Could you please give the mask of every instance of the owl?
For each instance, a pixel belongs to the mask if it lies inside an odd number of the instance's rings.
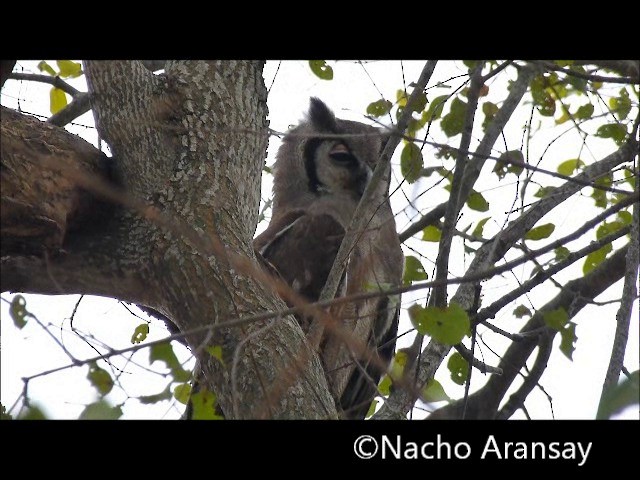
[[[294,290],[311,302],[318,300],[353,214],[369,181],[386,139],[382,131],[362,123],[340,119],[319,99],[311,98],[309,110],[304,121],[287,133],[278,152],[274,167],[273,206],[272,218],[267,229],[254,240],[254,249]],[[384,181],[379,183],[372,201],[379,207],[350,255],[337,295],[345,296],[401,284],[403,257],[388,197],[389,173]],[[342,419],[364,419],[377,390],[377,383],[383,372],[369,360],[351,351],[344,341],[326,332],[320,347],[320,355],[330,388]],[[352,334],[378,353],[379,357],[388,364],[394,352],[397,329],[399,301],[385,296],[331,307],[330,312]],[[309,321],[299,317],[300,326],[306,331],[309,327]]]

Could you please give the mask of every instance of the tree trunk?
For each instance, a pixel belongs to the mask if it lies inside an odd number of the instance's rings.
[[[166,62],[164,75],[154,75],[137,61],[98,62],[86,62],[85,70],[98,132],[107,141],[113,154],[111,169],[117,182],[122,185],[121,207],[113,208],[108,218],[75,231],[64,228],[56,255],[12,255],[3,261],[3,290],[44,293],[91,293],[110,296],[151,307],[167,316],[183,333],[207,325],[217,325],[242,316],[286,308],[271,288],[254,278],[251,265],[257,265],[251,244],[257,223],[261,175],[268,141],[266,94],[262,76],[262,62],[202,61]],[[189,334],[186,339],[202,370],[200,384],[215,393],[226,418],[335,418],[336,412],[318,356],[309,351],[302,331],[292,315],[264,322]],[[297,357],[311,359],[277,396],[269,393],[285,380]],[[205,346],[222,346],[223,362],[206,353]],[[61,283],[36,278],[45,270],[65,280]],[[30,158],[36,167],[43,168],[39,158]],[[34,180],[38,175],[32,169],[26,180]],[[8,173],[2,168],[3,184]]]

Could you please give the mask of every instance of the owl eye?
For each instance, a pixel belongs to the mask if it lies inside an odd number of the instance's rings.
[[[357,159],[349,150],[344,144],[340,143],[332,147],[328,155],[337,163],[342,164],[352,164],[357,163]]]

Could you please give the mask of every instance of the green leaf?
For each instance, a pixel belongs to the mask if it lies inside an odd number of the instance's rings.
[[[429,225],[423,229],[423,233],[422,240],[432,242],[439,242],[441,237],[441,231],[437,226]]]
[[[58,112],[64,108],[67,104],[67,100],[66,95],[63,90],[59,89],[53,86],[50,91],[50,111],[53,115]]]
[[[501,180],[508,173],[514,173],[517,177],[523,172],[523,168],[520,164],[524,163],[524,156],[520,150],[510,150],[501,154],[493,170]],[[514,164],[513,162],[517,162],[519,164]]]
[[[315,75],[324,80],[333,80],[333,71],[332,67],[328,66],[325,60],[310,60],[309,63],[310,68]]]
[[[601,208],[606,208],[608,203],[607,193],[605,190],[594,188],[591,195],[595,202],[595,206]],[[611,174],[609,174],[604,176],[597,179],[594,183],[599,186],[607,187],[611,187],[612,183],[612,178]]]
[[[23,296],[19,295],[15,295],[12,299],[9,311],[11,317],[15,325],[18,329],[22,329],[26,325],[28,312],[26,309],[26,301]]]
[[[412,106],[412,111],[416,112],[420,112],[426,107],[427,103],[427,98],[426,93],[422,92],[420,92],[414,100],[414,102]]]
[[[29,408],[17,417],[21,420],[46,420],[47,418],[43,410],[39,406],[35,405],[30,405]]]
[[[428,275],[425,271],[419,259],[408,254],[405,258],[404,272],[403,277],[403,285],[410,285],[415,281],[428,280]]]
[[[467,107],[467,103],[456,97],[453,100],[449,113],[442,118],[441,123],[441,127],[443,131],[448,137],[452,137],[462,132]]]
[[[612,97],[609,101],[609,105],[611,109],[616,115],[618,121],[622,121],[627,118],[632,106],[627,90],[623,87],[620,91],[620,97]]]
[[[440,118],[445,104],[450,95],[441,95],[432,100],[429,104],[428,109],[424,112],[423,117],[427,122],[431,122]]]
[[[551,311],[545,312],[543,315],[543,319],[546,325],[555,330],[560,331],[566,325],[569,320],[568,314],[564,308],[560,307],[559,308]]]
[[[396,94],[396,102],[398,106],[399,107],[403,108],[406,106],[408,99],[408,95],[406,91],[402,89],[397,89]]]
[[[450,357],[447,363],[447,368],[449,369],[452,381],[459,385],[464,385],[468,377],[469,370],[469,366],[468,362],[464,359],[460,353],[454,352]]]
[[[79,418],[81,420],[118,420],[122,415],[122,410],[120,406],[112,406],[104,400],[99,400],[99,401],[86,406]]]
[[[618,216],[619,220],[624,226],[629,225],[632,223],[633,217],[631,213],[625,210],[624,210],[617,212],[617,218]]]
[[[611,222],[604,222],[597,228],[596,233],[596,239],[600,240],[610,234],[614,233],[624,227],[626,225],[620,221],[613,221]]]
[[[519,305],[514,309],[513,314],[516,318],[520,319],[524,317],[526,315],[530,317],[532,316],[532,313],[529,308],[523,305]]]
[[[428,381],[422,392],[422,400],[430,403],[434,402],[447,401],[451,402],[451,398],[447,395],[442,386],[436,379],[433,378],[428,380]]]
[[[476,211],[485,212],[489,210],[489,204],[486,200],[481,193],[477,192],[474,190],[469,196],[466,202],[469,208]]]
[[[592,115],[594,111],[594,106],[590,103],[589,103],[579,107],[574,116],[579,120],[585,120],[591,118]]]
[[[378,402],[379,401],[374,399],[371,404],[367,413],[365,416],[365,418],[369,418],[370,417],[375,413]]]
[[[47,73],[52,76],[56,76],[58,74],[57,73],[48,63],[44,61],[40,61],[37,66],[38,69],[43,72]]]
[[[530,90],[534,104],[538,107],[539,113],[543,116],[554,116],[556,109],[556,104],[555,100],[547,90],[547,79],[540,75],[532,80]]]
[[[569,256],[571,252],[567,247],[563,246],[559,247],[554,250],[555,256],[555,261],[558,262],[565,260]]]
[[[572,355],[575,349],[575,342],[577,341],[577,337],[575,333],[576,324],[573,322],[569,322],[564,328],[560,330],[561,338],[560,350],[568,359],[572,361]]]
[[[87,377],[93,386],[97,389],[99,393],[103,396],[109,393],[112,389],[114,385],[114,382],[109,373],[105,370],[100,367],[94,362],[89,365],[89,371]]]
[[[596,419],[608,419],[617,413],[630,406],[638,405],[640,397],[640,371],[636,370],[635,372],[631,373],[629,377],[625,377],[623,381],[618,384],[613,386],[605,391],[602,396],[601,402],[598,408]]]
[[[483,234],[483,229],[486,223],[491,217],[485,217],[478,222],[472,233],[472,236],[475,237],[482,238]]]
[[[138,401],[143,404],[152,404],[171,399],[172,395],[170,388],[170,384],[161,392],[153,395],[143,396],[137,397]]]
[[[191,385],[188,383],[183,383],[176,386],[173,392],[173,397],[179,402],[185,405],[188,403],[191,392]]]
[[[392,380],[390,375],[386,374],[381,380],[379,384],[378,385],[378,391],[382,396],[386,396],[390,395],[390,389],[392,384]]]
[[[378,100],[378,101],[371,103],[367,106],[366,112],[370,115],[375,117],[379,117],[385,115],[391,110],[392,104],[390,101],[383,99]]]
[[[78,77],[83,74],[81,64],[79,63],[67,60],[56,60],[60,73],[59,74],[61,78],[73,78]]]
[[[138,344],[142,342],[146,339],[149,332],[149,324],[144,323],[137,326],[132,336],[131,341],[132,344]]]
[[[164,362],[166,366],[170,369],[175,381],[180,382],[185,382],[190,378],[191,373],[183,369],[174,352],[171,344],[167,342],[152,345],[150,349],[149,363],[153,363],[156,361]]]
[[[585,166],[585,164],[582,160],[578,159],[572,159],[562,162],[557,168],[557,172],[563,175],[567,176],[571,176],[574,172],[580,168]]]
[[[215,358],[224,366],[222,347],[218,345],[214,346],[208,346],[204,349],[214,358]]]
[[[485,116],[482,125],[482,129],[485,130],[493,119],[499,110],[499,107],[493,102],[488,101],[483,103],[482,110]]]
[[[596,132],[595,136],[602,138],[609,138],[613,139],[616,144],[620,146],[624,143],[627,137],[627,130],[625,126],[619,123],[613,123],[609,124],[601,125]]]
[[[215,394],[209,391],[205,388],[204,388],[191,396],[191,402],[193,409],[192,420],[219,420],[224,418],[216,413],[215,407],[217,398]]]
[[[532,229],[525,235],[524,239],[535,241],[547,238],[552,234],[555,229],[555,225],[551,223],[547,224],[541,225]]]
[[[424,308],[418,305],[413,305],[408,311],[412,323],[421,335],[428,335],[438,342],[447,345],[454,345],[459,343],[469,331],[470,327],[469,317],[464,309],[455,303],[451,303],[448,307],[443,308],[435,307],[430,307]]]
[[[599,265],[606,259],[608,254],[611,250],[611,244],[608,244],[595,251],[588,254],[585,259],[583,266],[583,274],[587,274]]]
[[[424,165],[422,153],[417,145],[413,141],[405,144],[401,154],[401,172],[408,183],[412,183],[417,180]]]

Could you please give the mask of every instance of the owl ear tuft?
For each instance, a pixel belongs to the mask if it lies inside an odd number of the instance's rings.
[[[316,97],[311,97],[309,111],[307,117],[311,124],[318,130],[322,132],[333,133],[337,133],[337,125],[335,115],[323,101]]]

